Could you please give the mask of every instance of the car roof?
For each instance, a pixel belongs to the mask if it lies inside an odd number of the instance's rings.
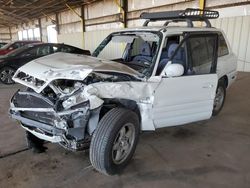
[[[28,43],[26,44],[33,43],[43,43],[41,41],[35,40],[15,40],[17,41],[12,41],[6,44],[10,44],[11,45],[17,43]]]
[[[42,42],[38,40],[18,40],[16,41],[12,41],[15,42],[26,42],[24,43],[28,42],[26,43],[38,42]]]
[[[70,46],[68,47],[80,49],[82,50],[83,49],[74,46],[62,43],[43,43],[39,42],[37,43],[33,43],[24,45],[30,48],[40,46],[50,45],[57,46],[61,46],[59,47],[66,46]]]
[[[34,46],[43,45],[66,45],[62,43],[49,43],[35,42],[37,43],[26,44],[26,46],[30,46],[30,47]]]

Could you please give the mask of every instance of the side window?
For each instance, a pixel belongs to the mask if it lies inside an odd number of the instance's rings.
[[[47,46],[42,46],[33,48],[25,53],[25,54],[22,55],[25,56],[32,56],[34,57],[39,56],[43,56],[48,55],[52,53],[53,53],[51,46],[45,45]]]
[[[228,46],[227,46],[224,36],[221,34],[219,34],[218,43],[218,57],[219,57],[229,54]]]
[[[189,39],[190,51],[192,67],[192,74],[206,74],[211,73],[212,68],[215,56],[214,58],[214,52],[216,45],[216,38],[218,38],[214,35],[210,35],[212,36],[206,36],[192,37]]]
[[[172,63],[173,64],[179,64],[183,65],[184,69],[184,75],[185,75],[187,71],[187,67],[186,50],[186,42],[183,42],[181,46],[179,46],[181,36],[170,36],[165,42],[164,46],[163,46],[161,55],[160,59],[156,73],[156,75],[160,75],[164,68],[170,60]]]
[[[186,42],[184,42],[180,47],[179,45],[174,43],[170,45],[169,52],[170,53],[169,56],[171,53],[171,56],[169,60],[171,60],[172,64],[179,64],[183,65],[184,69],[184,73],[185,73],[187,69],[186,54]],[[171,51],[172,49],[172,53]]]
[[[26,57],[31,56],[33,56],[31,57],[36,56],[37,56],[37,49],[39,48],[33,48],[31,49],[27,51],[26,50],[26,54],[25,52],[22,56],[28,56]]]
[[[180,38],[180,36],[178,35],[176,36],[171,36],[166,39],[162,49],[161,57],[160,58],[160,62],[162,59],[169,58],[170,58],[170,53],[169,55],[170,51],[169,50],[171,45],[174,44],[179,44]]]
[[[73,52],[73,48],[72,48],[68,46],[63,45],[62,47],[61,45],[61,50],[59,51],[67,53],[72,53]]]
[[[21,44],[19,43],[14,43],[14,44],[10,46],[10,48],[15,49],[19,48],[20,46],[21,48]]]
[[[51,46],[47,45],[39,47],[37,49],[37,55],[39,56],[43,56],[48,55],[52,53],[53,53],[52,48]]]

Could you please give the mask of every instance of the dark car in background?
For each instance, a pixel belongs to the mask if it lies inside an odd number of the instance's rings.
[[[0,56],[3,55],[5,55],[12,51],[16,49],[24,46],[28,44],[37,43],[41,43],[41,41],[34,41],[29,40],[25,41],[17,41],[11,42],[1,47],[0,52]]]
[[[7,44],[6,42],[0,42],[0,48],[1,48]]]
[[[12,84],[14,83],[12,79],[12,77],[17,69],[30,61],[40,57],[48,55],[53,53],[60,52],[79,54],[87,55],[91,55],[90,51],[81,49],[79,48],[64,44],[45,43],[41,43],[39,44],[30,44],[16,50],[4,56],[0,57],[0,81],[5,84]]]

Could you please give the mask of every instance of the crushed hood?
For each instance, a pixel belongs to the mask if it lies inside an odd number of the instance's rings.
[[[112,61],[104,60],[99,58],[83,55],[72,54],[59,52],[51,55],[36,59],[25,65],[20,68],[19,70],[34,77],[45,81],[50,78],[54,77],[56,79],[60,78],[75,79],[85,79],[85,72],[99,71],[106,72],[111,72],[122,73],[134,76],[138,76],[141,74],[136,71],[125,65]]]
[[[33,89],[38,93],[42,91],[51,81],[59,79],[84,80],[92,71],[101,72],[108,72],[121,73],[137,77],[140,76],[140,73],[127,66],[117,62],[111,61],[89,56],[59,52],[51,55],[36,59],[26,64],[18,69],[15,74],[13,78],[14,82],[20,83]],[[44,85],[38,88],[31,84],[26,82],[18,77],[20,71],[28,75],[38,79],[44,81]]]

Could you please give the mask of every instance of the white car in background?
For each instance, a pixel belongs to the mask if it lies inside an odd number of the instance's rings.
[[[103,173],[110,175],[118,173],[128,164],[135,150],[140,131],[153,131],[159,128],[186,124],[192,122],[208,119],[213,115],[217,115],[222,108],[225,100],[226,90],[236,79],[236,58],[229,46],[223,32],[211,26],[208,19],[217,18],[219,13],[215,11],[205,11],[194,9],[185,9],[187,10],[156,13],[145,13],[140,16],[147,20],[142,28],[128,29],[110,34],[90,56],[59,53],[34,60],[18,69],[13,78],[15,82],[25,85],[27,89],[18,92],[12,97],[10,112],[11,116],[20,122],[22,127],[27,130],[27,137],[30,146],[41,151],[45,149],[43,145],[44,140],[59,144],[70,150],[77,150],[90,149],[90,160],[94,168]],[[164,26],[156,27],[147,26],[148,22],[166,20]],[[187,26],[168,26],[171,22],[187,21]],[[205,21],[207,27],[193,27],[193,21]]]

